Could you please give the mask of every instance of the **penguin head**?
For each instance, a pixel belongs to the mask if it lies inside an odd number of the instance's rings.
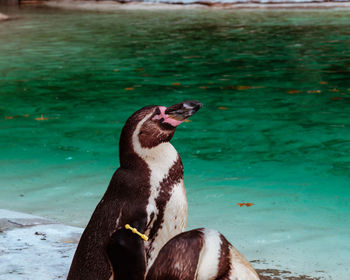
[[[139,122],[138,139],[142,147],[147,148],[151,148],[156,146],[164,142],[169,142],[173,136],[175,131],[176,127],[198,111],[202,106],[201,102],[195,101],[185,101],[180,103],[173,105],[169,107],[161,106],[149,106],[144,108],[139,111],[144,117]]]
[[[203,105],[197,101],[185,101],[168,107],[152,105],[144,107],[133,114],[127,121],[123,129],[120,140],[120,152],[123,150],[130,149],[130,144],[135,146],[135,142],[138,142],[142,148],[152,148],[157,146],[162,143],[170,141],[175,131],[176,127],[198,111]]]

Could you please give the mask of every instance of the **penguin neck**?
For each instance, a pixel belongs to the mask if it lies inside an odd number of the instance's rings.
[[[141,121],[136,127],[132,136],[132,142],[133,150],[147,165],[151,173],[150,182],[151,186],[157,186],[160,182],[168,173],[170,169],[174,164],[178,160],[179,156],[176,150],[170,142],[164,142],[150,148],[142,146],[139,140],[139,136],[140,129],[144,122],[145,121]]]
[[[152,174],[167,174],[169,170],[179,158],[179,156],[176,150],[170,142],[166,141],[152,147],[143,147],[139,139],[140,130],[145,121],[149,118],[150,114],[146,116],[132,129],[129,127],[123,130],[120,143],[120,148],[119,150],[121,167],[128,168],[137,168],[141,164],[146,164]]]

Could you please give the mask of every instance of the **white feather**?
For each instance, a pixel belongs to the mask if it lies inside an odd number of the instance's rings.
[[[161,228],[159,229],[157,239],[152,243],[153,249],[152,253],[148,261],[148,269],[151,267],[154,261],[162,247],[173,237],[178,234],[184,231],[187,223],[187,203],[183,181],[179,182],[179,183],[174,185],[170,198],[168,202],[164,211],[164,221]]]
[[[196,280],[208,280],[215,279],[217,275],[218,271],[218,266],[220,257],[221,241],[219,232],[209,229],[203,229],[204,237],[204,243],[203,247],[201,251],[196,274]]]

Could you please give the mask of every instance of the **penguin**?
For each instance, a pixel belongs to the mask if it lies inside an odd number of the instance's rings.
[[[103,280],[144,279],[146,273],[153,263],[160,250],[166,242],[176,235],[184,231],[187,223],[187,202],[183,180],[184,171],[181,159],[177,151],[169,142],[174,134],[176,127],[198,111],[203,105],[197,101],[185,101],[168,107],[152,105],[144,107],[133,114],[126,122],[121,133],[119,145],[119,152],[120,166],[113,175],[106,191],[91,217],[82,235],[76,250],[68,275],[67,280]],[[148,236],[149,240],[145,241],[125,228],[126,223]]]
[[[259,276],[248,261],[239,253],[237,249],[232,246],[222,234],[215,230],[210,229],[200,228],[178,234],[164,245],[147,274],[146,280],[259,280]]]

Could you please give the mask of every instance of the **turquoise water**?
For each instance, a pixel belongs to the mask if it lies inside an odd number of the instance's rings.
[[[189,228],[204,226],[218,229],[251,260],[258,259],[262,262],[256,265],[289,269],[299,273],[315,274],[328,279],[346,280],[349,274],[350,244],[350,11],[333,10],[323,11],[127,11],[103,13],[38,9],[1,10],[18,18],[0,24],[0,207],[42,215],[70,225],[84,226],[105,190],[114,171],[118,166],[118,143],[120,131],[126,119],[139,108],[149,104],[170,105],[188,99],[198,99],[205,105],[191,120],[179,126],[172,142],[181,155],[185,168],[185,182],[189,204]],[[255,204],[250,207],[236,205],[243,202]]]

